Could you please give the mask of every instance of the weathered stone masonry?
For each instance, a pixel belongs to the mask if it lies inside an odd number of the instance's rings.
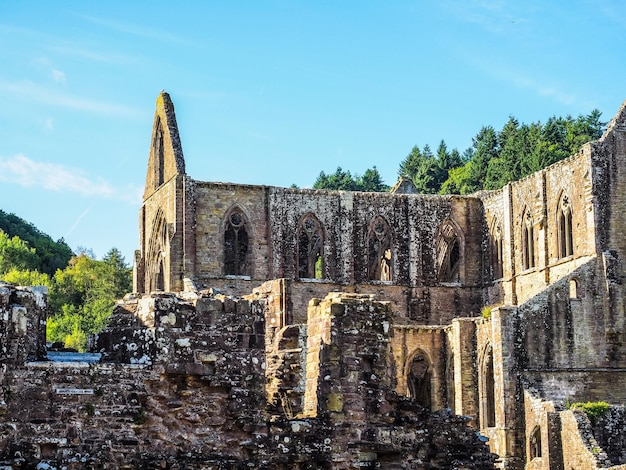
[[[97,339],[97,348],[103,355],[101,363],[36,361],[23,363],[7,360],[1,384],[4,395],[0,433],[0,464],[7,468],[112,468],[199,468],[231,469],[354,468],[492,468],[493,457],[464,419],[445,412],[433,414],[394,393],[389,356],[389,306],[365,296],[337,294],[311,304],[310,317],[320,319],[319,328],[313,328],[304,347],[308,360],[291,362],[307,369],[305,386],[299,391],[300,411],[286,404],[283,385],[288,384],[291,368],[286,351],[297,349],[291,342],[265,342],[276,333],[272,319],[281,316],[280,283],[276,282],[244,300],[205,292],[181,295],[159,294],[131,297],[119,305],[110,325]],[[29,324],[28,336],[43,332],[42,325]],[[272,389],[270,380],[277,379],[281,384]]]
[[[269,280],[283,278],[283,311],[278,341],[294,346],[279,359],[293,367],[282,382],[272,376],[273,397],[280,397],[293,409],[302,410],[301,392],[305,389],[301,351],[309,326],[306,314],[309,301],[335,291],[353,294],[367,294],[390,303],[391,350],[395,391],[433,410],[447,408],[474,419],[470,423],[490,438],[489,447],[500,456],[499,467],[510,468],[563,466],[564,447],[549,447],[546,433],[538,451],[537,437],[548,430],[544,426],[532,435],[525,424],[525,392],[541,397],[558,409],[567,401],[605,399],[618,404],[624,395],[600,385],[621,379],[626,364],[622,257],[626,256],[621,214],[626,206],[626,113],[623,105],[600,140],[584,146],[579,153],[497,191],[481,192],[471,196],[418,196],[405,179],[385,194],[306,190],[195,181],[185,174],[181,147],[164,148],[162,165],[154,145],[149,158],[148,175],[158,173],[158,168],[179,168],[156,187],[147,180],[137,267],[137,291],[182,290],[186,277],[202,288],[217,288],[228,294],[245,295]],[[150,270],[150,240],[160,239],[157,218],[167,221],[168,235],[163,257],[164,276]],[[158,97],[156,119],[171,123],[164,131],[178,143],[172,103],[165,93]],[[583,384],[573,389],[564,385],[583,371]],[[540,387],[552,377],[553,389]],[[558,419],[550,418],[556,430]]]
[[[37,464],[84,468],[489,468],[494,464],[483,440],[497,456],[496,467],[510,469],[620,468],[626,464],[623,407],[615,406],[596,423],[565,407],[568,402],[604,400],[618,406],[626,400],[625,307],[623,260],[626,248],[622,214],[626,208],[626,109],[623,105],[600,140],[584,146],[578,154],[501,189],[464,196],[418,196],[405,178],[386,194],[307,190],[196,181],[187,176],[173,105],[164,92],[157,101],[144,198],[139,217],[140,249],[135,255],[134,293],[119,304],[110,324],[93,345],[102,358],[100,363],[45,362],[45,309],[42,292],[4,287],[3,303],[0,422],[0,463],[11,468],[29,468]]]

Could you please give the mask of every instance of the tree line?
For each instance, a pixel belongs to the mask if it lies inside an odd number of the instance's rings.
[[[48,301],[47,342],[62,342],[66,347],[81,350],[85,350],[88,335],[100,332],[105,326],[112,312],[116,300],[132,290],[132,272],[118,249],[112,247],[101,260],[96,260],[94,255],[85,249],[75,255],[62,239],[56,242],[33,225],[14,215],[0,211],[0,280],[20,285],[43,285],[49,288]]]
[[[476,191],[498,189],[510,182],[515,181],[576,153],[586,143],[600,138],[605,131],[607,122],[601,122],[601,112],[595,109],[587,115],[559,117],[552,116],[545,123],[537,122],[529,124],[521,123],[512,115],[499,132],[492,126],[483,126],[472,140],[472,144],[462,153],[455,149],[449,150],[443,138],[434,152],[428,144],[420,148],[417,144],[399,164],[398,177],[410,177],[419,192],[425,194],[470,194]],[[322,170],[312,187],[316,189],[363,191],[385,191],[389,189],[375,167],[366,171],[363,176],[352,175],[338,167],[334,174],[327,175]]]

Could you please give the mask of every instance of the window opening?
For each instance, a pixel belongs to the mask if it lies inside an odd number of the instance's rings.
[[[495,408],[495,383],[494,374],[493,353],[490,347],[485,356],[483,367],[483,427],[494,427],[496,423]]]
[[[502,229],[498,222],[492,232],[491,237],[492,262],[493,276],[494,279],[499,279],[503,277],[503,242]]]
[[[533,221],[529,211],[525,209],[522,225],[522,247],[523,269],[530,269],[535,267],[534,231]]]
[[[530,440],[530,459],[539,458],[542,456],[541,447],[541,429],[538,425],[533,431]]]
[[[459,239],[455,230],[451,224],[447,222],[440,231],[438,238],[437,247],[438,279],[442,282],[460,282],[460,263],[461,259]]]
[[[411,363],[407,379],[407,383],[410,397],[417,403],[427,409],[431,409],[431,376],[430,365],[428,360],[424,353],[420,352],[416,354]]]
[[[578,283],[576,279],[570,279],[569,284],[569,295],[570,299],[578,299]]]
[[[245,216],[236,208],[228,217],[224,235],[224,271],[226,275],[245,275],[247,272],[247,256],[249,244],[249,237],[246,229]]]
[[[304,217],[299,226],[299,233],[297,238],[298,246],[298,275],[300,278],[323,279],[323,234],[321,226],[318,220],[311,214]]]
[[[573,255],[573,244],[572,221],[572,209],[568,197],[564,195],[561,199],[558,212],[558,231],[559,253],[560,258],[568,257]]]
[[[391,281],[393,277],[392,268],[391,230],[388,224],[382,217],[378,216],[374,220],[370,227],[368,235],[368,280]]]

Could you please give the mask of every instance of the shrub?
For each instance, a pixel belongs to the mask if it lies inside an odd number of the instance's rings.
[[[584,411],[594,426],[598,418],[605,414],[608,410],[610,405],[608,403],[601,401],[596,402],[577,402],[571,404],[570,409],[575,410]]]

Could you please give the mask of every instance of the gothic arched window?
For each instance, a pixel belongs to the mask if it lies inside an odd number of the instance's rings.
[[[368,240],[368,280],[390,281],[393,279],[392,266],[392,244],[391,229],[385,219],[378,215],[370,225],[367,238]]]
[[[461,282],[461,242],[457,231],[451,222],[447,221],[442,226],[439,231],[436,242],[437,278],[442,282]]]
[[[247,228],[247,220],[242,211],[238,208],[234,208],[229,213],[225,221],[224,234],[224,274],[229,275],[244,275],[248,274],[248,258],[249,238]]]
[[[307,214],[300,219],[296,235],[297,237],[297,272],[299,278],[321,279],[323,276],[323,249],[324,239],[322,227],[318,219],[312,214]]]
[[[558,242],[558,247],[559,259],[573,255],[573,245],[572,216],[572,211],[568,196],[563,195],[560,200],[557,212]]]
[[[494,279],[499,279],[503,277],[503,239],[502,228],[498,220],[496,220],[491,231],[491,261],[493,276]]]
[[[168,226],[163,212],[159,209],[154,218],[148,244],[146,279],[147,292],[166,290],[166,277],[167,255],[169,252],[169,235]]]
[[[522,235],[522,262],[524,271],[535,267],[535,252],[534,225],[533,220],[530,212],[527,207],[523,212],[521,229]]]
[[[494,427],[496,423],[495,402],[495,384],[494,369],[493,352],[490,346],[488,347],[483,357],[481,380],[482,384],[481,391],[481,427]]]
[[[431,397],[431,377],[432,375],[430,363],[425,353],[419,350],[415,355],[411,362],[407,376],[407,385],[410,397],[417,403],[427,409],[431,409],[432,404]]]
[[[529,456],[531,460],[535,458],[539,458],[542,456],[541,441],[541,428],[538,426],[536,426],[531,434],[529,446]]]

